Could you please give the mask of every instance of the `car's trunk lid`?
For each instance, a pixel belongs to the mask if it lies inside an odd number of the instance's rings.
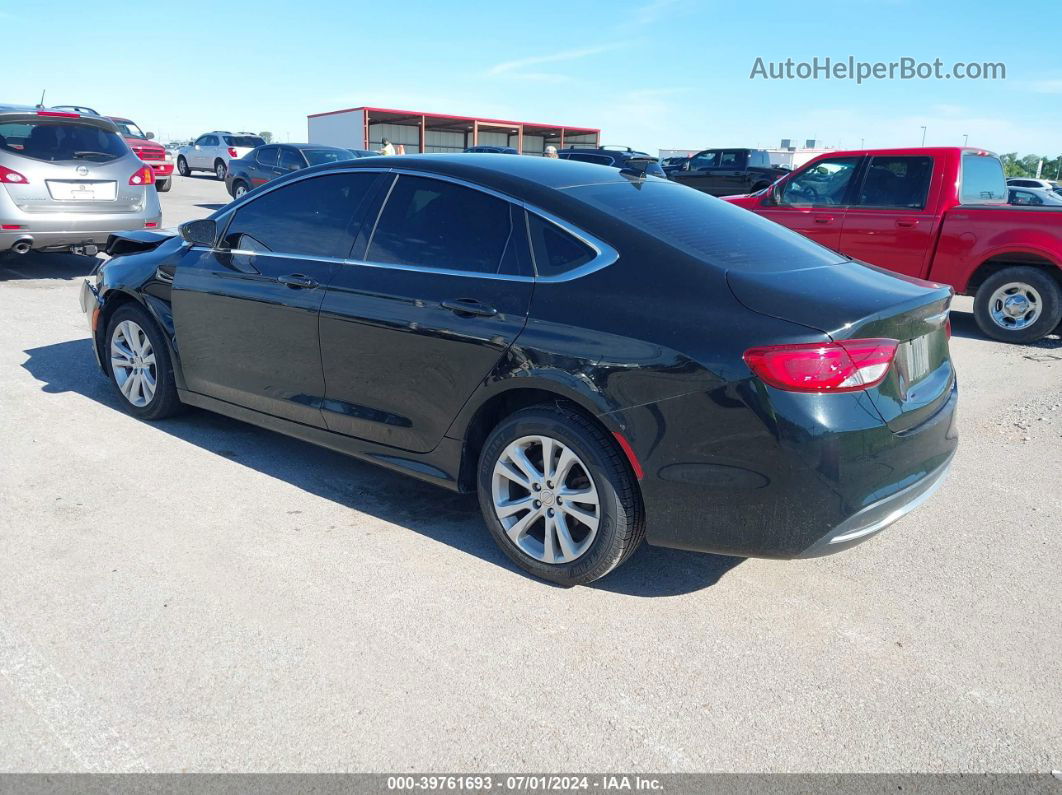
[[[896,433],[907,431],[931,417],[948,399],[955,376],[949,352],[946,325],[952,292],[950,287],[898,275],[851,260],[831,266],[772,272],[729,271],[726,278],[737,300],[753,311],[821,330],[836,340],[863,338],[888,338],[900,341],[896,356],[883,383],[866,391],[885,422]]]

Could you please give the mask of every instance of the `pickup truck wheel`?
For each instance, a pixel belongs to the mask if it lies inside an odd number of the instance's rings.
[[[224,181],[227,171],[225,163],[220,160],[215,161],[214,171],[216,176],[218,180]]]
[[[172,178],[167,178],[156,181],[156,188],[158,192],[168,192],[171,188],[172,182]]]
[[[177,160],[177,169],[179,174],[184,177],[190,176],[191,172],[186,160],[183,156],[179,156]]]
[[[1035,267],[1017,266],[1002,270],[989,277],[979,288],[975,296],[974,313],[979,327],[988,336],[1001,341],[1015,343],[1028,343],[1043,338],[1062,322],[1062,292],[1057,281],[1048,273]]]

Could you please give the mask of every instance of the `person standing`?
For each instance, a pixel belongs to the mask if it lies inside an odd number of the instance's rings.
[[[379,154],[387,156],[396,155],[396,150],[392,143],[386,137],[382,139],[382,149],[377,150]]]

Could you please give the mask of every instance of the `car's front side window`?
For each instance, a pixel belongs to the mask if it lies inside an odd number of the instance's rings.
[[[323,175],[290,183],[269,192],[243,206],[236,213],[225,232],[224,247],[235,250],[337,258],[347,257],[357,232],[353,227],[356,212],[378,175],[372,171]]]
[[[718,167],[720,151],[708,151],[699,153],[692,158],[690,162],[690,169],[695,170]]]
[[[417,176],[401,175],[391,191],[372,236],[366,255],[368,262],[490,274],[502,273],[509,269],[510,243],[514,236],[509,202],[475,189],[446,181]]]
[[[825,159],[797,174],[784,183],[776,202],[782,206],[804,207],[835,206],[844,204],[849,184],[860,162],[860,157]]]

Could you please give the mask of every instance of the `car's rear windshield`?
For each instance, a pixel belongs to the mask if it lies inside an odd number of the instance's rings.
[[[81,161],[101,163],[111,161],[121,157],[129,152],[128,146],[117,133],[89,124],[47,121],[43,122],[15,121],[0,123],[0,149],[33,159],[44,161]]]
[[[835,264],[846,258],[794,232],[742,208],[681,185],[651,178],[643,181],[589,185],[568,189],[571,195],[700,259],[727,270],[758,272],[790,271]]]
[[[349,150],[337,149],[303,149],[302,152],[310,166],[315,165],[343,161],[352,159],[352,155]]]
[[[252,148],[264,145],[266,142],[261,137],[252,136],[228,135],[223,137],[227,146],[238,147],[248,147]]]
[[[964,204],[976,204],[983,203],[994,204],[1005,203],[1008,197],[1006,180],[1001,162],[998,158],[988,155],[971,154],[962,155],[962,179],[960,201]]]

